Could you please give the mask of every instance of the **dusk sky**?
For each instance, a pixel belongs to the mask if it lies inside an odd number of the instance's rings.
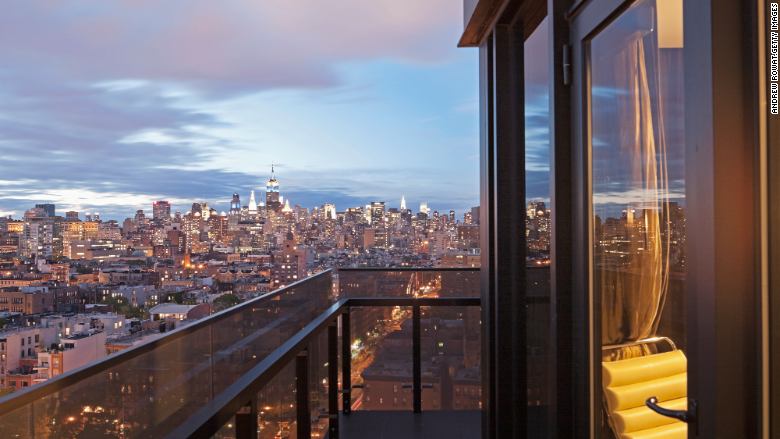
[[[5,4],[0,19],[0,215],[19,217],[36,203],[54,202],[60,215],[69,210],[100,212],[101,218],[123,220],[140,208],[150,213],[152,200],[171,200],[173,211],[184,211],[205,197],[219,211],[226,210],[234,191],[246,205],[252,188],[259,195],[268,180],[273,160],[284,199],[307,208],[335,202],[338,211],[380,200],[398,208],[402,192],[415,213],[424,200],[434,211],[456,210],[459,218],[466,209],[478,205],[478,51],[456,47],[463,24],[462,0],[339,0],[328,2],[313,0],[150,1],[134,0],[59,2],[27,0]]]

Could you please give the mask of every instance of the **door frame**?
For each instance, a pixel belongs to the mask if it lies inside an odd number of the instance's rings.
[[[698,402],[698,434],[691,428],[688,437],[761,437],[763,405],[762,326],[762,288],[761,181],[762,169],[758,97],[757,2],[724,1],[684,2],[685,145],[686,163],[686,312],[688,372],[688,396]],[[572,263],[572,359],[573,431],[576,437],[601,439],[601,408],[600,311],[594,305],[591,275],[592,260],[592,206],[588,41],[633,4],[634,0],[583,0],[569,11],[572,79],[571,89]],[[735,202],[742,208],[739,216],[733,213]]]

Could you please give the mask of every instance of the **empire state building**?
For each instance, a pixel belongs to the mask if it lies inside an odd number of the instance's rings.
[[[282,209],[282,205],[279,199],[280,196],[279,191],[279,185],[275,177],[274,169],[272,163],[272,173],[271,178],[268,182],[266,190],[266,209],[271,211],[278,212]]]

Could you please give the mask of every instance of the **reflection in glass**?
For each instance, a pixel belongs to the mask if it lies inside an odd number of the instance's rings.
[[[548,408],[550,404],[550,264],[551,212],[549,208],[550,173],[549,98],[548,49],[548,18],[545,18],[526,40],[524,46],[524,95],[526,182],[526,242],[527,290],[526,312],[527,380],[528,418],[527,431],[528,437],[539,438],[547,437],[548,421]]]
[[[604,396],[608,429],[621,439],[651,432],[670,438],[685,434],[685,425],[653,413],[643,404],[648,397],[657,396],[664,406],[686,406],[685,313],[684,290],[685,266],[684,139],[682,53],[682,0],[642,0],[632,6],[594,38],[590,43],[591,86],[590,90],[593,205],[593,292],[600,318]]]
[[[402,385],[411,383],[413,376],[413,320],[411,307],[385,307],[354,307],[350,312],[352,359],[352,384],[363,384],[363,388],[352,392],[352,410],[412,410],[412,390]],[[480,410],[482,397],[481,381],[480,307],[421,307],[421,368],[423,385],[432,385],[422,389],[422,410]],[[479,297],[479,271],[444,270],[438,271],[419,271],[409,270],[389,271],[343,270],[339,271],[339,298],[364,297]]]

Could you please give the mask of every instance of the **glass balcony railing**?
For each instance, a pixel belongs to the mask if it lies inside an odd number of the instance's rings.
[[[478,269],[407,270],[342,269],[337,277],[329,270],[75,370],[0,399],[0,429],[5,437],[32,438],[170,438],[197,437],[234,438],[339,437],[339,417],[344,428],[341,437],[366,437],[351,434],[347,420],[352,411],[380,413],[390,410],[442,412],[471,411],[475,435],[479,429],[480,371]],[[385,409],[383,391],[390,395]],[[352,385],[343,386],[344,375]]]
[[[332,305],[332,278],[328,271],[222,312],[160,337],[29,388],[0,400],[0,429],[3,437],[26,438],[164,438],[206,406],[319,316]],[[260,437],[272,437],[295,422],[294,374],[292,367],[286,367],[256,395]],[[319,339],[307,346],[311,360],[311,391],[312,409],[321,404],[322,385],[315,385],[327,360]],[[217,436],[235,437],[236,422],[227,422]]]
[[[415,365],[413,350],[415,339],[414,311],[412,307],[394,306],[366,307],[350,311],[351,333],[352,385],[363,385],[352,394],[352,410],[409,410],[413,407],[411,383]],[[480,306],[434,306],[421,308],[419,329],[420,365],[423,383],[421,409],[426,410],[480,410],[482,393],[480,361],[481,343],[480,333],[481,311]],[[480,269],[342,269],[338,273],[338,298],[479,298]]]

